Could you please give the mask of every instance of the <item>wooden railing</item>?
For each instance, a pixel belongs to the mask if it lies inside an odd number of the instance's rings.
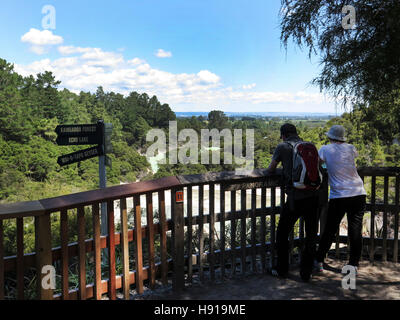
[[[221,280],[238,273],[265,272],[267,267],[273,264],[275,257],[275,234],[282,203],[285,199],[280,171],[273,175],[267,175],[265,170],[259,169],[244,177],[227,172],[171,177],[124,185],[37,201],[0,205],[0,299],[26,299],[28,278],[24,276],[27,270],[36,270],[37,299],[101,299],[104,294],[115,300],[119,294],[126,299],[130,299],[130,290],[135,289],[137,294],[144,293],[144,285],[151,289],[156,288],[156,281],[166,286],[172,275],[173,290],[179,290],[196,278],[200,281],[211,280]],[[369,190],[367,209],[371,216],[369,228],[371,234],[362,240],[372,262],[378,254],[384,260],[398,261],[398,251],[400,168],[360,168],[359,172]],[[5,257],[4,244],[10,235],[4,233],[6,221],[16,221],[15,238],[17,254]],[[24,245],[25,222],[33,217],[35,229],[35,252],[26,253]],[[295,249],[301,245],[304,237],[304,224],[301,218],[290,236],[291,244],[290,261],[294,261]],[[48,281],[46,272],[42,272],[46,266],[56,266],[59,287],[56,291],[41,284]],[[327,204],[327,183],[320,191],[321,231],[324,226]],[[100,203],[107,203],[107,221],[108,235],[100,235]],[[71,287],[71,262],[77,260],[77,279],[75,288]],[[348,238],[338,232],[335,254],[339,255],[340,243],[347,244]],[[382,211],[381,237],[375,238],[377,223],[375,218]],[[71,216],[77,227],[73,232],[78,241],[70,242],[70,230]],[[377,192],[381,179],[383,183],[383,198],[379,199]],[[52,236],[60,239],[60,246],[52,248]],[[93,274],[93,281],[88,284],[87,267]],[[52,232],[53,221],[58,221],[60,228]],[[177,201],[177,196],[184,192],[184,202]],[[128,218],[132,213],[134,221],[130,229]],[[16,279],[9,286],[5,289],[8,278]],[[11,297],[8,291],[13,285],[15,294]],[[89,238],[87,228],[92,230]],[[131,199],[133,206],[127,205]],[[86,222],[90,220],[90,229]]]

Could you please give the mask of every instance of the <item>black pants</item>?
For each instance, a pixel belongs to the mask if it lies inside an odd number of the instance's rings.
[[[294,201],[293,210],[287,201],[285,204],[283,210],[280,216],[279,223],[277,230],[277,262],[276,269],[281,276],[288,274],[289,262],[289,244],[288,237],[296,222],[302,216],[304,219],[306,235],[304,248],[301,252],[301,258],[300,271],[302,278],[308,278],[312,272],[313,262],[315,256],[316,244],[316,240],[318,228],[318,196]]]
[[[323,262],[324,259],[332,244],[341,221],[345,213],[347,213],[348,227],[348,231],[350,246],[350,256],[349,265],[358,266],[361,255],[362,245],[362,222],[365,209],[366,197],[365,195],[346,198],[331,199],[329,203],[327,220],[324,232],[321,238],[316,257],[316,261]]]

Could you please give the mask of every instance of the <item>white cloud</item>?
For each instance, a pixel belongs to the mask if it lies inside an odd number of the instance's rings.
[[[253,83],[248,85],[244,85],[243,84],[242,89],[246,90],[247,89],[251,89],[257,86],[255,85],[257,84]]]
[[[95,92],[98,86],[102,86],[105,90],[128,94],[133,91],[145,92],[151,96],[155,95],[164,103],[168,103],[176,110],[200,110],[208,111],[211,106],[218,106],[221,110],[230,111],[244,111],[248,110],[269,111],[317,111],[324,112],[322,108],[328,104],[321,94],[302,91],[296,92],[280,92],[257,90],[248,90],[256,87],[255,83],[244,85],[238,88],[232,88],[223,84],[221,77],[209,70],[201,70],[196,73],[173,73],[154,68],[144,60],[138,57],[127,59],[119,52],[108,52],[98,48],[67,46],[59,46],[58,50],[61,55],[58,59],[44,59],[38,60],[28,65],[21,65],[15,64],[15,70],[25,76],[51,70],[56,78],[62,82],[61,86],[69,89],[74,92],[87,91]],[[282,106],[290,106],[291,109],[287,110]]]
[[[64,39],[60,36],[54,35],[52,31],[46,30],[41,31],[32,27],[29,32],[25,33],[21,38],[22,42],[30,44],[30,50],[39,55],[41,55],[48,52],[49,47],[63,43]]]
[[[82,53],[90,51],[90,48],[85,48],[70,46],[60,46],[59,45],[58,50],[62,55],[68,55],[78,53]]]
[[[202,70],[196,75],[205,83],[214,83],[214,84],[219,82],[220,81],[220,77],[213,73],[207,70]]]
[[[47,45],[57,45],[63,43],[63,37],[59,36],[53,34],[52,31],[46,30],[41,31],[37,29],[31,27],[30,31],[25,34],[21,37],[21,41],[24,42],[34,45],[42,46]]]
[[[158,50],[155,55],[160,58],[168,58],[172,57],[172,53],[167,51],[165,51],[162,49],[158,49]]]
[[[137,65],[146,63],[146,61],[138,58],[135,58],[131,60],[126,61],[129,62],[127,63],[133,65]]]
[[[47,50],[45,46],[37,46],[35,45],[30,47],[30,51],[38,55],[42,55],[48,52],[47,51]]]

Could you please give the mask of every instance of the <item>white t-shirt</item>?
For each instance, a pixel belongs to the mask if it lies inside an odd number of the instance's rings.
[[[326,164],[329,178],[330,192],[329,199],[352,197],[362,195],[366,195],[363,182],[358,173],[355,164],[355,158],[359,155],[353,145],[345,143],[333,143],[322,147],[319,151],[319,156]]]

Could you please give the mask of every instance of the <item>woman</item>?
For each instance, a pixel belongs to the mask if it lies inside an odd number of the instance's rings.
[[[333,125],[327,134],[331,144],[321,147],[319,154],[321,161],[325,162],[328,172],[330,189],[328,215],[324,233],[321,238],[316,257],[316,266],[319,272],[323,270],[323,262],[326,255],[331,246],[340,223],[345,213],[347,213],[348,227],[348,232],[350,243],[350,258],[348,264],[355,267],[356,271],[358,266],[361,255],[362,243],[362,222],[365,209],[366,195],[363,182],[358,173],[355,164],[355,158],[359,155],[353,145],[345,143],[346,140],[344,127],[340,125]]]

